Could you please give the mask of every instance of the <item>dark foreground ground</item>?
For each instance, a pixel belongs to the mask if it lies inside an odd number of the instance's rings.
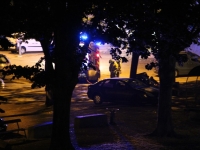
[[[99,106],[95,106],[92,101],[88,99],[86,94],[87,88],[87,84],[81,84],[76,87],[72,98],[71,115],[71,125],[70,132],[72,141],[76,150],[196,150],[200,149],[200,108],[198,100],[199,100],[198,94],[194,93],[196,87],[186,90],[185,86],[181,85],[182,89],[180,90],[179,97],[173,97],[172,102],[172,113],[174,128],[178,136],[171,138],[156,138],[145,136],[154,130],[156,126],[157,112],[157,106],[135,106],[105,103]],[[45,97],[43,89],[31,90],[20,82],[19,88],[8,87],[7,91],[2,92],[10,99],[7,103],[2,103],[1,108],[5,110],[5,113],[0,114],[4,120],[19,118],[22,120],[19,126],[26,128],[48,121],[52,121],[52,107],[45,107],[44,103]],[[109,125],[105,127],[89,128],[78,130],[74,130],[74,119],[76,116],[101,113],[107,115],[109,120],[110,113],[106,108],[113,108],[117,109],[115,116],[115,120],[116,125]],[[45,138],[39,139],[29,139],[25,140],[21,138],[9,139],[5,141],[11,144],[13,150],[48,150],[50,141],[49,137]]]

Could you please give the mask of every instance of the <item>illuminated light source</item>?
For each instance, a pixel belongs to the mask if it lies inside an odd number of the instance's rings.
[[[84,35],[80,38],[85,39],[89,38],[85,35]]]
[[[84,42],[80,42],[79,45],[79,46],[83,47],[84,46]]]
[[[87,40],[88,37],[86,33],[79,33],[81,34],[80,37],[81,42],[82,41]]]
[[[96,45],[100,46],[101,44],[101,42],[96,42]]]

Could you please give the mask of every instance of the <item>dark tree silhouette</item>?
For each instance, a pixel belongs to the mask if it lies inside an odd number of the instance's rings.
[[[127,49],[127,53],[133,53],[133,61],[137,62],[139,54],[145,59],[151,52],[155,57],[159,63],[160,86],[160,92],[158,110],[158,119],[157,126],[153,134],[157,136],[170,136],[174,135],[174,129],[172,124],[171,111],[171,101],[172,85],[175,77],[174,76],[175,61],[178,53],[193,42],[196,42],[199,35],[200,24],[199,15],[200,11],[199,1],[182,1],[162,0],[150,1],[144,0],[128,1],[98,0],[93,2],[89,0],[85,1],[81,0],[48,0],[14,0],[8,1],[4,0],[0,2],[1,11],[0,18],[5,22],[0,24],[0,33],[4,35],[16,32],[26,32],[26,37],[34,37],[40,40],[44,51],[46,64],[45,77],[44,85],[50,84],[48,86],[53,92],[54,107],[53,116],[53,129],[52,134],[51,149],[74,149],[70,140],[69,127],[70,105],[72,93],[77,82],[78,73],[80,68],[83,57],[85,52],[77,53],[81,49],[77,46],[79,42],[79,36],[80,31],[85,31],[93,36],[90,40],[100,38],[105,40],[105,42],[111,43],[118,47],[112,52],[120,51],[121,44]],[[51,58],[48,49],[49,40],[54,32],[55,44],[55,55],[53,61]],[[90,21],[86,19],[87,23],[82,24],[83,12],[86,14],[94,14],[95,17]],[[132,76],[135,74],[137,65],[134,66]],[[146,69],[151,69],[153,64],[149,64]],[[52,66],[52,61],[55,62],[55,71]],[[83,10],[86,8],[91,8],[86,11]],[[92,25],[88,24],[92,21]],[[151,47],[151,51],[147,50]],[[93,5],[88,4],[93,3]]]
[[[50,148],[53,150],[74,149],[71,143],[69,129],[71,95],[78,80],[78,73],[82,64],[83,59],[87,51],[85,47],[81,48],[79,46],[79,35],[82,30],[82,20],[84,5],[87,5],[83,1],[71,0],[65,1],[67,0],[32,0],[28,1],[24,0],[12,0],[10,1],[0,1],[0,8],[1,9],[0,18],[5,21],[0,26],[0,33],[3,35],[10,35],[11,33],[22,32],[26,33],[24,38],[35,38],[40,41],[43,49],[45,62],[45,71],[39,69],[39,63],[32,67],[26,67],[12,65],[7,73],[12,74],[14,73],[14,78],[24,77],[33,81],[33,87],[37,86],[41,87],[46,86],[47,91],[50,93],[53,100],[53,123],[52,138]],[[49,45],[52,34],[54,35],[55,45],[54,55],[52,56],[49,50]],[[55,62],[55,68],[54,70],[52,63]]]
[[[115,52],[125,48],[128,54],[132,52],[132,63],[130,77],[135,77],[137,67],[138,57],[140,54],[142,58],[147,58],[152,53],[159,64],[151,63],[146,65],[146,69],[151,69],[157,65],[159,66],[160,92],[159,97],[157,126],[151,135],[162,136],[174,136],[175,134],[172,122],[171,111],[171,103],[172,87],[175,80],[175,63],[178,59],[179,52],[190,46],[193,42],[199,44],[200,18],[199,16],[200,12],[200,1],[186,1],[158,0],[154,1],[140,0],[134,1],[122,1],[118,2],[114,1],[108,1],[103,5],[94,5],[97,6],[88,10],[88,14],[93,13],[95,17],[91,21],[93,25],[90,30],[92,34],[97,34],[104,38],[106,42],[111,43],[116,46]]]

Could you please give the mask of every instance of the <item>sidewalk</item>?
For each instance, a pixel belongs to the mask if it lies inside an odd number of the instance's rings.
[[[107,115],[109,121],[109,112],[105,109],[108,107],[117,107],[108,105],[95,106],[92,101],[88,99],[86,94],[87,88],[87,84],[83,85],[77,85],[75,89],[74,93],[72,97],[71,114],[71,127],[70,131],[73,144],[76,150],[134,150],[135,148],[132,141],[137,140],[134,138],[141,138],[141,136],[132,137],[136,131],[128,131],[132,125],[122,119],[127,117],[128,121],[132,115],[133,116],[135,111],[139,113],[138,108],[134,109],[131,113],[128,111],[132,110],[132,107],[127,107],[122,108],[117,112],[116,117],[116,126],[109,126],[105,128],[97,128],[87,129],[80,132],[78,134],[74,132],[73,123],[74,125],[74,119],[76,116],[101,113]],[[19,123],[21,128],[29,129],[28,128],[48,121],[52,121],[52,107],[48,108],[45,105],[45,98],[44,89],[38,89],[32,90],[27,87],[29,86],[24,83],[27,81],[21,82],[20,80],[20,84],[12,83],[12,85],[19,86],[16,88],[7,83],[7,87],[2,93],[9,99],[7,103],[1,103],[0,108],[5,109],[5,113],[1,113],[1,117],[5,120],[15,119],[19,118],[23,121]],[[25,141],[22,139],[16,139],[8,140],[7,142],[12,144],[12,150],[48,150],[50,143],[50,138],[45,138],[41,139],[29,139]],[[137,143],[137,150],[140,150],[138,146],[139,143]],[[12,129],[12,126],[8,126],[8,129]],[[129,136],[126,132],[132,133]],[[140,149],[145,150],[145,148]],[[78,137],[75,136],[78,135]]]
[[[23,121],[19,123],[21,128],[29,129],[28,128],[48,121],[52,121],[52,107],[48,108],[45,105],[45,95],[44,88],[38,89],[31,89],[30,84],[27,80],[23,79],[10,81],[8,77],[5,81],[6,84],[5,89],[0,90],[1,96],[8,98],[8,102],[3,102],[0,106],[6,112],[0,114],[0,118],[3,118],[4,120],[17,119],[19,118]],[[81,150],[98,149],[116,149],[116,145],[119,148],[124,146],[123,142],[117,141],[118,144],[112,141],[112,143],[105,142],[103,143],[94,143],[96,144],[91,143],[89,138],[90,147],[84,147],[79,146],[76,140],[74,131],[73,126],[75,116],[80,115],[98,113],[106,113],[106,109],[100,109],[95,108],[93,102],[89,100],[86,94],[87,88],[87,84],[85,85],[77,85],[72,98],[71,115],[71,127],[72,139],[75,146],[76,150],[83,149]],[[10,139],[5,141],[12,144],[12,150],[22,150],[26,149],[33,150],[48,150],[50,143],[50,138],[38,139],[31,139],[26,140],[26,141],[22,138],[17,139]],[[8,130],[14,129],[13,125],[9,125]],[[100,130],[99,128],[94,130]]]
[[[100,105],[94,105],[92,101],[88,99],[86,94],[87,88],[87,84],[79,85],[78,84],[75,89],[72,98],[70,120],[71,127],[70,130],[72,142],[76,150],[162,150],[168,149],[157,141],[160,139],[148,138],[144,136],[154,130],[156,126],[157,114],[157,106],[144,106],[138,107],[122,105],[116,105],[107,103]],[[28,128],[48,121],[52,121],[52,107],[47,108],[44,101],[45,99],[44,89],[27,90],[22,82],[18,87],[19,88],[8,87],[7,91],[2,92],[9,98],[8,103],[1,103],[0,108],[5,109],[5,113],[1,113],[1,117],[5,120],[21,118],[20,127],[28,129]],[[120,109],[116,112],[115,119],[116,125],[110,125],[106,127],[88,128],[74,132],[74,119],[76,116],[92,114],[106,114],[109,122],[109,118],[110,112],[105,108],[113,108]],[[6,141],[12,143],[12,150],[48,150],[50,145],[50,137],[46,138],[38,139],[29,139],[25,141],[21,139],[10,140]],[[177,119],[176,126],[180,127],[175,129],[179,131],[185,131],[189,128],[184,128],[186,123],[185,119],[191,118],[192,112],[185,112],[183,106],[185,99],[178,99],[179,104],[173,107],[172,115]],[[185,144],[189,145],[190,147],[191,143],[183,143],[189,139],[174,139],[173,146],[177,146],[178,148]],[[194,127],[189,123],[190,129],[197,130],[194,122]],[[196,135],[189,135],[196,138]],[[182,117],[184,121],[181,121]],[[12,128],[9,125],[8,128]],[[194,145],[198,145],[196,142]],[[184,117],[182,114],[183,111]]]
[[[134,148],[126,138],[121,134],[117,132],[116,127],[110,126],[103,128],[83,129],[79,134],[80,138],[82,136],[86,137],[87,135],[88,139],[84,139],[85,143],[80,142],[83,144],[83,148],[78,145],[75,133],[73,126],[71,123],[71,127],[70,131],[74,147],[76,147],[76,150],[107,150],[134,150]],[[47,119],[48,118],[41,118],[41,116],[43,116],[45,112],[51,112],[51,108],[46,108],[46,109],[41,106],[36,110],[34,111],[27,111],[28,109],[25,110],[21,109],[22,111],[14,114],[12,112],[6,111],[7,116],[2,116],[4,120],[7,120],[17,118],[19,118],[23,121],[20,123],[20,127],[25,127],[27,128],[31,126],[37,125],[38,123],[42,123],[43,121]],[[48,149],[50,145],[50,136],[49,138],[35,139],[30,139],[20,138],[5,140],[7,142],[12,145],[12,150],[26,150],[24,149],[33,150],[48,150]],[[16,104],[2,104],[2,106],[5,105],[5,110],[9,107],[10,110],[16,108]],[[96,137],[98,136],[103,136],[103,144],[102,142],[98,143],[99,141],[94,140],[95,143],[93,145],[90,141],[93,139],[90,139],[91,137],[95,139],[96,138],[102,140],[102,138]],[[104,141],[105,135],[108,136],[112,136],[108,138],[108,141]],[[24,104],[23,107],[30,105],[31,104]],[[36,113],[43,111],[41,110],[45,111],[42,113]],[[96,132],[97,129],[100,132]],[[106,131],[108,131],[106,133],[102,133]],[[116,141],[116,138],[120,138]],[[37,114],[38,115],[36,116],[33,114]],[[110,133],[108,135],[108,132],[112,132]],[[85,144],[90,144],[86,146]],[[82,133],[83,131],[83,135],[81,135]],[[82,140],[82,138],[79,139]],[[92,135],[90,134],[93,133]],[[111,143],[108,142],[110,141]]]
[[[95,128],[83,130],[77,135],[81,136],[79,142],[84,145],[83,146],[79,146],[78,142],[77,144],[76,134],[74,130],[74,126],[75,125],[71,124],[71,128],[70,130],[72,141],[75,148],[76,146],[76,150],[111,150],[134,150],[134,148],[124,136],[116,131],[115,127],[111,126],[110,126],[103,128]],[[6,104],[2,104],[2,108],[7,112],[4,114],[0,116],[5,120],[15,119],[20,118],[23,122],[19,123],[20,127],[24,128],[28,128],[44,122],[46,121],[50,121],[52,117],[52,108],[45,108],[44,103],[33,102],[29,103],[18,103]],[[12,150],[26,150],[24,149],[33,150],[48,150],[48,149],[50,145],[50,136],[49,138],[35,139],[31,139],[19,138],[6,140],[6,142],[10,143],[12,146]],[[89,114],[95,113],[93,109],[89,110],[89,109],[84,113]],[[72,122],[73,124],[73,117],[77,114],[72,114]],[[108,141],[105,140],[105,136],[110,136],[112,137],[106,138]],[[8,129],[12,129],[13,127],[8,125]],[[21,108],[16,108],[16,104],[17,105]],[[86,135],[89,138],[85,139]],[[82,143],[81,140],[86,140]],[[92,141],[95,143],[94,144],[90,142]],[[102,110],[102,113],[106,111]],[[82,139],[82,136],[84,136],[84,139]],[[100,139],[99,136],[103,136]],[[93,139],[97,138],[96,139],[98,140],[92,140]],[[96,131],[98,130],[99,132]],[[107,133],[110,132],[109,134]]]

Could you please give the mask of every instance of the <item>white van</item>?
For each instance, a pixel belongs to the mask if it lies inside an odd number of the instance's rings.
[[[30,39],[26,40],[22,42],[21,43],[21,54],[23,54],[27,52],[42,52],[43,50],[40,42],[35,40],[36,39]],[[15,49],[11,49],[11,52],[14,52],[19,53],[19,46],[20,46],[19,42],[16,42],[16,46]]]

